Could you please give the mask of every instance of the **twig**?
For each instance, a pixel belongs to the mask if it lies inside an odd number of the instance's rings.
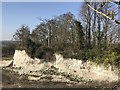
[[[85,2],[87,5],[89,7],[93,10],[99,14],[100,14],[114,22],[118,24],[120,24],[120,22],[114,19],[113,19],[105,14],[95,9],[87,2]]]

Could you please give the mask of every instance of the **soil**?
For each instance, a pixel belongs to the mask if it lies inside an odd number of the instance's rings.
[[[91,82],[87,82],[79,84],[75,83],[61,82],[54,82],[50,80],[40,81],[42,80],[34,81],[30,81],[28,80],[26,75],[19,75],[16,73],[15,72],[4,69],[2,71],[2,90],[10,89],[14,88],[19,89],[17,88],[21,89],[25,88],[25,90],[30,89],[41,90],[45,89],[49,90],[47,89],[51,89],[53,90],[53,88],[56,89],[61,88],[62,90],[71,89],[78,89],[79,87],[79,90],[87,90],[85,89],[90,90],[120,90],[120,81],[116,82],[95,82],[97,81]]]

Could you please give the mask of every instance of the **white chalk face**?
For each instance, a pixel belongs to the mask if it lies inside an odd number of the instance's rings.
[[[16,50],[14,55],[14,59],[13,64],[15,67],[22,67],[22,70],[18,70],[19,74],[30,74],[39,75],[43,74],[44,78],[46,76],[40,71],[44,71],[55,70],[55,72],[54,73],[59,73],[59,75],[57,76],[56,77],[53,73],[52,77],[53,77],[53,80],[63,80],[64,82],[65,78],[66,77],[60,76],[63,74],[69,75],[67,74],[74,76],[74,77],[77,76],[78,78],[85,77],[82,79],[87,80],[88,80],[92,79],[90,80],[105,81],[116,81],[118,80],[117,69],[114,69],[114,71],[112,71],[112,67],[110,65],[108,69],[102,65],[97,65],[94,63],[89,61],[85,62],[80,61],[82,60],[73,59],[67,58],[69,59],[62,58],[64,57],[60,54],[55,54],[56,60],[57,61],[50,63],[52,62],[41,62],[41,60],[39,59],[34,59],[34,60],[29,57],[24,50],[22,51]],[[29,77],[30,80],[39,80],[40,78],[41,77],[34,78],[36,77]],[[60,79],[61,78],[58,79],[58,76],[59,76],[62,78]],[[60,74],[61,72],[62,74]]]

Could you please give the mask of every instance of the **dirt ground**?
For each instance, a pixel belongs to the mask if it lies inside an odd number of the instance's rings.
[[[85,89],[90,90],[120,90],[120,81],[118,82],[111,82],[113,83],[105,82],[89,82],[78,84],[76,83],[72,84],[74,83],[62,82],[54,82],[49,80],[43,81],[37,80],[39,81],[30,81],[28,80],[26,75],[19,75],[16,73],[15,72],[4,69],[2,71],[2,90],[6,90],[7,88],[7,90],[11,88],[11,89],[14,88],[19,89],[17,88],[21,89],[26,88],[25,90],[27,89],[44,90],[46,88],[47,90],[51,89],[53,90],[53,88],[56,89],[61,88],[62,90],[71,89],[78,89],[79,87],[79,90],[87,90]]]

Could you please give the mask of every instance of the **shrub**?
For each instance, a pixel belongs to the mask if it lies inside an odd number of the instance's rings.
[[[36,44],[32,41],[29,39],[26,43],[26,53],[32,58],[34,58],[35,54],[34,56],[36,49]]]
[[[54,53],[53,49],[52,49],[48,47],[39,47],[35,52],[35,57],[41,59],[43,59],[47,62],[56,60],[55,59]]]
[[[87,60],[88,58],[86,52],[83,50],[71,51],[73,50],[65,50],[62,54],[64,58],[71,58],[83,60]]]
[[[39,47],[35,52],[35,57],[41,59],[45,58],[44,57],[45,52],[44,48]]]
[[[117,63],[118,57],[116,56],[118,56],[117,52],[107,51],[103,52],[102,54],[98,55],[97,56],[95,59],[96,60],[92,60],[99,64],[101,63],[105,65],[109,65],[108,64],[112,65],[116,65]],[[90,60],[91,60],[91,59],[90,58]]]
[[[46,62],[47,61],[48,62],[56,60],[55,59],[54,53],[53,49],[46,47],[48,48],[45,48],[44,58]]]

